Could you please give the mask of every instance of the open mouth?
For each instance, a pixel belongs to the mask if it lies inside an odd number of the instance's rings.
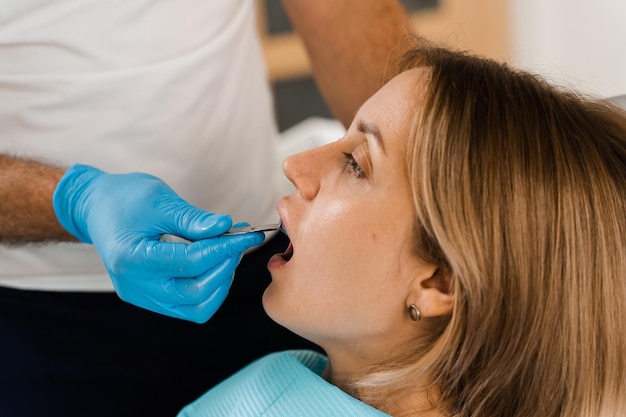
[[[293,254],[293,246],[291,242],[290,241],[289,245],[284,253],[280,254],[280,257],[286,262],[287,262],[292,258]]]
[[[270,257],[269,261],[267,266],[270,271],[277,271],[286,266],[292,260],[294,251],[292,242],[286,227],[281,218],[280,226],[280,230],[283,234],[289,238],[289,243],[287,247],[283,253],[277,253]]]
[[[287,262],[292,258],[293,254],[293,246],[290,239],[289,244],[285,252],[279,255],[285,262]],[[280,230],[283,234],[289,238],[289,235],[284,224],[281,219],[280,226]]]

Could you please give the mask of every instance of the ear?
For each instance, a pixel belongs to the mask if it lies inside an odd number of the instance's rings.
[[[412,284],[412,290],[407,301],[407,307],[413,304],[419,309],[422,318],[442,316],[448,314],[452,311],[454,299],[452,292],[451,283],[448,275],[440,268],[434,266],[429,269],[429,274],[421,274],[416,277]]]

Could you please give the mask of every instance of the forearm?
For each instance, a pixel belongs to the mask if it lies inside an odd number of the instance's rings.
[[[16,243],[39,242],[50,240],[75,240],[59,223],[53,209],[52,196],[57,184],[65,171],[65,169],[51,166],[37,162],[4,155],[0,155],[0,243]]]
[[[312,62],[312,68],[316,82],[333,115],[348,127],[360,105],[387,81],[395,59],[401,55],[406,45],[406,36],[409,32],[408,16],[402,5],[396,0],[282,0],[283,5],[294,27],[302,39]]]

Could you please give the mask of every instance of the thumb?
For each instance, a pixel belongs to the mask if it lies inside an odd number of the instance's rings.
[[[194,241],[216,237],[227,231],[232,225],[232,220],[230,216],[226,214],[218,214],[210,213],[195,207],[183,201],[178,206],[170,209],[173,214],[173,221],[169,228],[167,228],[169,233],[181,237],[190,241]]]

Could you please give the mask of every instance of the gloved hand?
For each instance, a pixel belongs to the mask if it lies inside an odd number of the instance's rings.
[[[123,174],[109,174],[87,165],[74,165],[66,171],[56,188],[53,197],[54,210],[61,225],[83,243],[93,243],[111,278],[115,289],[122,300],[158,313],[199,323],[206,322],[224,302],[236,269],[245,250],[262,242],[265,236],[261,233],[227,236],[219,236],[233,225],[229,215],[208,213],[190,205],[161,180],[153,176],[139,173]],[[165,234],[179,236],[191,242],[164,242],[159,239]]]

